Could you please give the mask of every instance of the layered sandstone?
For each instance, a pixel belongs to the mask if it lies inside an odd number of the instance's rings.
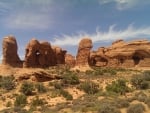
[[[113,42],[111,46],[110,47],[106,47],[100,48],[96,51],[91,52],[90,57],[91,66],[92,65],[97,66],[101,66],[118,67],[150,67],[150,42],[147,40],[140,40],[128,42],[124,42],[123,40],[118,40],[114,42]]]
[[[3,40],[2,47],[3,55],[2,64],[7,65],[9,65],[15,67],[21,67],[22,65],[22,63],[17,53],[18,48],[16,40],[14,36],[6,36],[8,37],[4,37]]]

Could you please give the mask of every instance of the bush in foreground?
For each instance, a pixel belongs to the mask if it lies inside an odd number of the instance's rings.
[[[2,89],[11,90],[15,88],[15,86],[14,77],[12,76],[3,76],[5,77],[1,77],[0,80],[0,87],[4,88]]]
[[[25,81],[22,85],[20,90],[23,94],[28,95],[32,95],[32,93],[34,89],[34,84],[31,82],[27,82]]]
[[[16,107],[20,106],[21,107],[25,106],[27,102],[27,97],[25,95],[21,94],[22,95],[18,95],[15,100],[14,104]]]
[[[82,83],[81,84],[79,88],[85,92],[85,93],[90,94],[94,94],[98,92],[99,90],[99,86],[95,83],[91,81],[86,81]]]
[[[120,93],[121,95],[126,93],[127,92],[131,91],[130,90],[130,89],[126,84],[126,80],[122,79],[118,79],[118,80],[111,82],[113,83],[106,86],[106,90],[110,92]]]
[[[98,113],[121,113],[121,111],[115,107],[108,104],[105,104],[101,105],[99,110]]]
[[[128,113],[144,113],[145,109],[145,107],[140,103],[138,104],[132,104],[132,105],[128,107],[127,112]]]

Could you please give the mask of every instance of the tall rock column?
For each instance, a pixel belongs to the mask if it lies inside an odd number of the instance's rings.
[[[3,40],[2,46],[3,54],[2,64],[7,65],[9,65],[15,67],[21,67],[22,63],[22,62],[19,57],[17,53],[17,51],[18,49],[16,40],[14,36],[6,36],[8,37],[4,37]]]
[[[89,65],[89,61],[90,51],[92,49],[93,45],[92,44],[92,40],[88,38],[85,38],[81,40],[79,44],[78,51],[76,58],[76,66],[82,66]]]

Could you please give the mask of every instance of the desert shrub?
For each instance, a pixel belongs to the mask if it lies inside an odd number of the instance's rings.
[[[6,103],[6,107],[11,107],[12,106],[12,102],[10,101],[9,101]]]
[[[14,105],[17,106],[25,106],[27,103],[27,97],[23,94],[19,95],[18,95],[15,100]]]
[[[116,75],[117,73],[116,69],[110,68],[94,68],[94,71],[91,73],[96,76],[101,75]]]
[[[74,73],[70,71],[66,73],[65,73],[62,80],[62,83],[65,84],[75,85],[80,83],[79,80],[78,76]]]
[[[44,101],[37,96],[36,95],[35,99],[32,100],[31,105],[35,107],[38,106],[44,105]]]
[[[90,70],[86,70],[85,74],[88,75],[93,75],[94,71]]]
[[[142,92],[139,92],[135,94],[135,98],[139,101],[141,102],[145,102],[147,99],[148,98],[146,94]]]
[[[79,87],[79,88],[85,92],[85,93],[90,94],[94,94],[98,92],[99,90],[99,86],[95,83],[91,81],[86,81],[82,83],[81,83]]]
[[[99,108],[98,113],[121,113],[121,111],[115,107],[108,104],[103,104],[100,106],[100,110]]]
[[[127,100],[123,99],[116,99],[115,102],[117,108],[125,108],[129,106],[129,102]]]
[[[130,105],[127,109],[127,113],[143,113],[145,111],[145,107],[140,103],[136,104],[134,104]]]
[[[43,93],[47,91],[46,87],[41,83],[37,83],[39,84],[36,84],[37,91],[40,93]]]
[[[130,91],[130,89],[126,84],[126,80],[124,79],[119,79],[117,80],[112,82],[112,84],[108,84],[106,87],[106,90],[110,92],[113,92],[121,94],[121,95],[125,93]]]
[[[72,100],[73,98],[71,94],[69,92],[62,89],[61,88],[60,93],[61,95],[68,100]]]
[[[28,95],[32,95],[32,93],[34,89],[34,84],[31,82],[25,82],[27,81],[23,82],[23,83],[20,90],[23,94]]]
[[[141,74],[137,75],[133,75],[131,79],[131,84],[137,89],[148,89],[149,87],[149,82],[147,81],[148,77],[147,79],[147,74]]]
[[[147,105],[150,109],[150,98],[149,96],[145,102],[146,105],[147,103]]]
[[[149,81],[150,81],[150,70],[145,71],[143,72],[143,76],[144,80]]]
[[[14,77],[12,76],[3,76],[5,77],[0,77],[0,87],[4,88],[2,89],[11,90],[15,88],[15,86]]]
[[[58,82],[54,83],[54,88],[57,89],[62,89],[62,84],[60,83],[56,83]]]

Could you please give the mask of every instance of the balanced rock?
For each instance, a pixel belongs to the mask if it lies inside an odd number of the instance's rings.
[[[92,40],[88,38],[85,38],[81,40],[79,44],[78,50],[76,58],[76,64],[77,66],[88,65],[89,63],[90,51],[93,46],[92,44]]]
[[[6,36],[8,37],[4,37],[3,40],[2,46],[3,54],[2,64],[7,65],[9,65],[15,67],[21,67],[22,66],[22,62],[19,57],[17,53],[17,51],[18,49],[16,40],[14,36]]]

